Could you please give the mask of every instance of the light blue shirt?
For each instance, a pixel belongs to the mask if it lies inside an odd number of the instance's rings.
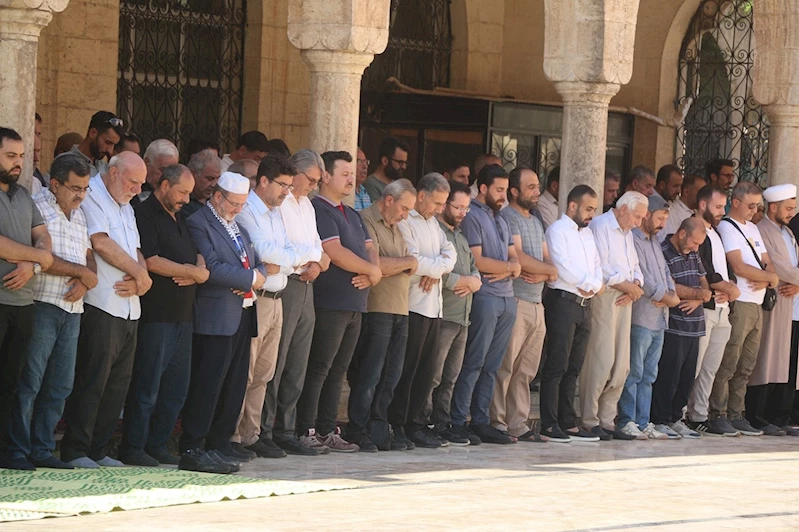
[[[124,251],[134,260],[138,262],[138,251],[141,246],[134,210],[129,204],[121,205],[116,202],[108,191],[99,173],[90,179],[91,191],[80,206],[86,218],[89,236],[100,233],[105,233]],[[121,297],[115,293],[114,285],[128,274],[106,262],[99,253],[95,253],[98,282],[97,286],[85,295],[84,302],[97,308],[115,317],[130,320],[137,320],[142,316],[139,296]]]

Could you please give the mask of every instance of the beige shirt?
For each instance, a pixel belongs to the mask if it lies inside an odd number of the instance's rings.
[[[390,277],[384,277],[377,285],[370,288],[367,305],[368,312],[376,312],[401,315],[409,315],[409,276],[403,272]],[[372,238],[372,242],[380,257],[388,257],[399,258],[408,256],[408,251],[404,238],[397,225],[389,226],[383,218],[377,203],[360,212],[364,225]]]

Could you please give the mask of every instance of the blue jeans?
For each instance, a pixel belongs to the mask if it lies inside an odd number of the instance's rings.
[[[470,412],[472,424],[486,425],[490,423],[490,406],[494,389],[496,375],[502,363],[511,335],[517,312],[517,305],[514,297],[502,297],[483,295],[478,292],[473,299],[467,342],[462,368],[454,389],[451,410],[452,425],[464,425]]]
[[[124,429],[120,453],[136,450],[164,451],[188,392],[191,368],[193,326],[191,322],[139,323],[138,341],[131,382],[126,401],[123,422]]]
[[[658,376],[658,366],[664,342],[664,330],[653,330],[637,325],[631,325],[630,371],[626,380],[618,406],[618,428],[624,427],[632,419],[641,429],[649,423],[652,398],[652,386]]]
[[[28,357],[19,386],[17,398],[13,409],[9,433],[8,453],[15,458],[29,457],[33,461],[40,461],[49,458],[55,448],[54,430],[63,413],[65,402],[73,388],[81,314],[71,314],[54,305],[36,301],[33,322],[34,333],[28,343]]]

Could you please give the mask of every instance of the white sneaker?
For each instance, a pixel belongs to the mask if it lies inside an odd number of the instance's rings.
[[[671,428],[684,439],[699,439],[702,435],[698,432],[693,430],[686,425],[682,421],[678,421],[671,424]]]
[[[629,421],[625,426],[621,428],[621,432],[638,440],[647,440],[648,436],[642,432],[638,427],[634,421]]]
[[[654,429],[666,435],[668,439],[681,439],[681,435],[676,432],[668,425],[662,424],[658,424],[654,426]]]
[[[668,435],[656,430],[654,424],[650,422],[646,426],[642,431],[649,439],[656,440],[662,440],[669,439]]]

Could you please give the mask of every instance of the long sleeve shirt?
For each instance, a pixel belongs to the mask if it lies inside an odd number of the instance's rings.
[[[640,267],[644,278],[643,291],[644,295],[632,305],[632,324],[652,330],[665,330],[668,324],[668,307],[655,307],[652,302],[661,300],[667,292],[675,289],[674,282],[662,252],[661,246],[656,237],[650,237],[637,228],[633,230],[634,244],[639,260]]]
[[[644,281],[635,247],[632,231],[623,231],[618,223],[615,213],[611,210],[595,218],[589,226],[593,234],[602,267],[604,283],[611,287],[626,281],[631,282],[638,280],[643,288]]]
[[[418,265],[415,274],[410,278],[409,301],[409,311],[431,318],[442,318],[443,303],[441,281],[428,293],[424,292],[419,284],[423,276],[435,279],[440,279],[446,274],[452,271],[457,261],[457,252],[442,230],[436,218],[426,219],[415,210],[412,210],[407,220],[400,222],[398,227],[404,238],[409,254],[417,260]]]
[[[298,198],[289,193],[280,208],[281,213],[288,240],[301,256],[300,265],[310,262],[319,262],[323,253],[321,240],[317,228],[317,220],[314,207],[309,199],[305,196]],[[305,271],[299,266],[294,272],[299,274]]]
[[[548,282],[548,286],[553,289],[566,291],[579,296],[578,290],[598,292],[603,284],[601,264],[592,232],[588,227],[580,229],[574,221],[565,214],[546,230],[546,239],[548,248],[553,264],[558,268],[558,279],[554,282]]]

